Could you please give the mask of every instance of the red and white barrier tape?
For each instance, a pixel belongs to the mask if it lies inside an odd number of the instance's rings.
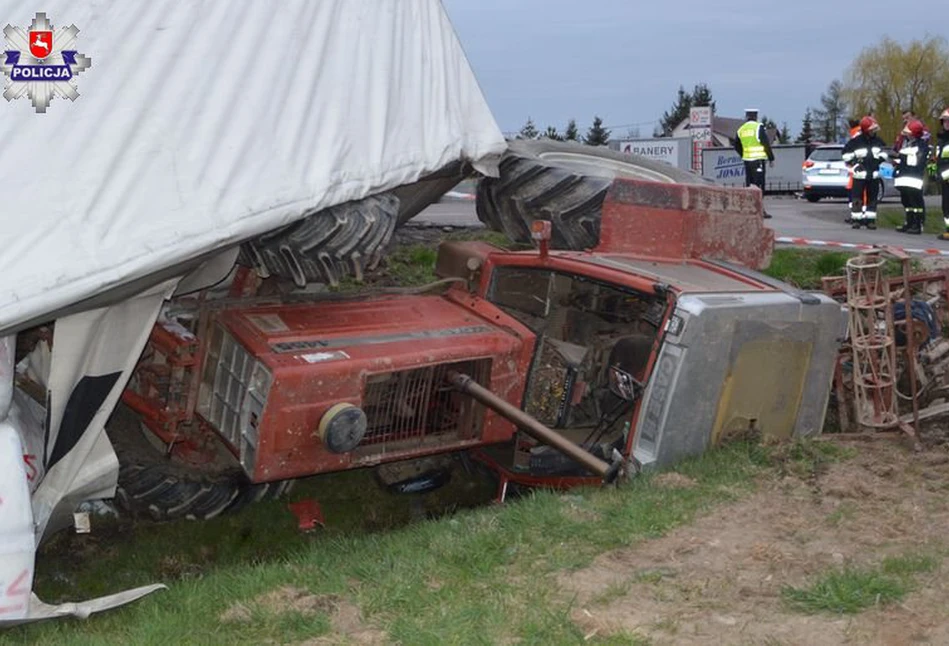
[[[779,236],[775,238],[775,242],[781,244],[787,244],[801,246],[811,246],[860,250],[871,250],[878,247],[877,245],[862,243],[852,243],[831,241],[817,240],[795,237]],[[927,248],[908,248],[895,245],[886,245],[912,255],[945,256],[949,256],[949,249]]]

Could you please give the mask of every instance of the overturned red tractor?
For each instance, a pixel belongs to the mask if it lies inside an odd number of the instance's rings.
[[[844,334],[842,309],[828,297],[795,291],[754,271],[768,262],[774,234],[761,224],[760,197],[755,191],[616,180],[603,204],[598,247],[588,251],[549,251],[550,224],[541,222],[533,228],[538,250],[511,253],[481,242],[450,242],[440,245],[436,272],[443,280],[415,293],[344,296],[299,293],[209,300],[197,295],[173,301],[156,327],[109,431],[122,460],[119,497],[128,507],[160,517],[207,517],[280,492],[294,478],[347,469],[399,463],[464,452],[490,466],[504,482],[557,486],[600,481],[694,455],[730,436],[753,431],[772,437],[815,434],[822,428],[838,338]]]

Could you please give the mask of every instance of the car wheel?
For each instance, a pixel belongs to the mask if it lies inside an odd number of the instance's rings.
[[[808,202],[812,203],[816,203],[817,202],[821,199],[820,196],[816,195],[806,195],[805,198]]]

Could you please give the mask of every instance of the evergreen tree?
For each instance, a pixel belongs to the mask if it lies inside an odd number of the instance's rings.
[[[715,103],[710,89],[707,84],[701,83],[694,86],[691,98],[692,107],[711,107],[714,114],[715,109]]]
[[[700,83],[695,85],[691,93],[686,92],[683,86],[679,87],[676,99],[669,111],[664,112],[659,125],[654,132],[654,136],[671,136],[675,127],[690,116],[691,107],[711,107],[714,114],[716,104],[708,84]]]
[[[539,137],[539,133],[532,119],[529,117],[527,121],[520,131],[518,137],[520,139],[536,139]]]
[[[677,97],[669,111],[664,112],[660,121],[659,130],[660,136],[671,136],[674,128],[680,124],[683,120],[688,118],[692,104],[692,96],[684,90],[684,86],[680,86],[678,90]]]
[[[542,136],[544,138],[559,141],[563,141],[564,137],[560,134],[556,128],[552,126],[548,126]]]
[[[580,136],[575,119],[570,119],[566,127],[564,135],[564,139],[568,141],[580,141]]]
[[[814,134],[812,120],[812,113],[810,107],[805,112],[802,122],[802,128],[800,133],[796,140],[796,143],[803,143],[807,145],[811,144],[814,139]]]
[[[781,141],[781,143],[790,143],[791,139],[790,131],[786,122],[783,122],[782,127],[779,134]]]
[[[587,131],[584,141],[585,144],[595,146],[603,146],[608,144],[610,135],[610,131],[604,128],[602,120],[599,116],[595,116],[592,125]]]

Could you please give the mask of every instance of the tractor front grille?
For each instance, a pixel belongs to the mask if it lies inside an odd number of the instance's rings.
[[[256,460],[259,422],[265,406],[272,379],[268,370],[261,364],[221,326],[215,325],[212,330],[206,356],[198,399],[197,412],[203,416],[239,454],[242,465],[248,472],[252,471]]]
[[[447,373],[452,370],[468,374],[480,384],[487,385],[490,379],[491,359],[481,359],[425,367],[402,371],[370,375],[367,379],[363,399],[363,408],[367,416],[367,433],[359,446],[374,454],[388,450],[403,450],[422,445],[428,440],[443,442],[448,439],[459,440],[477,438],[483,417],[483,407],[472,399],[455,391],[445,380]]]

